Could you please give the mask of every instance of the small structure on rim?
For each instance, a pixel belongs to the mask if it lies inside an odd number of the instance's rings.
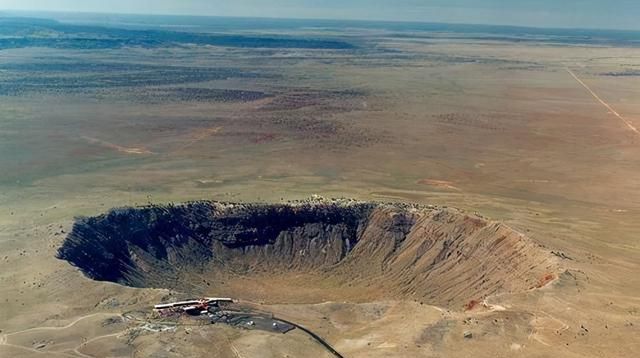
[[[190,315],[194,315],[195,316],[208,313],[210,307],[217,307],[219,303],[223,302],[228,303],[233,303],[232,298],[218,298],[211,297],[207,298],[181,301],[163,304],[154,305],[154,309],[160,312],[161,315],[166,310],[172,311],[179,310]]]

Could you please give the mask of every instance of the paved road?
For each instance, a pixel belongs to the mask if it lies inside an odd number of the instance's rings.
[[[334,349],[330,344],[320,337],[308,329],[293,322],[285,320],[280,318],[274,317],[275,320],[278,320],[283,322],[294,326],[303,331],[309,335],[319,343],[323,346],[336,357],[339,358],[345,358],[341,354]]]
[[[632,131],[639,135],[640,135],[640,131],[633,125],[633,123],[622,116],[616,111],[607,103],[603,100],[585,83],[571,70],[568,68],[566,68],[566,71],[580,84],[598,101],[606,108],[610,111],[609,112],[624,122],[627,127]]]

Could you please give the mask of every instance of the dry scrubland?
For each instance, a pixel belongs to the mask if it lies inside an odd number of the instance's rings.
[[[640,126],[640,49],[609,44],[559,44],[546,41],[515,42],[478,37],[441,39],[394,35],[386,32],[349,30],[340,34],[358,49],[245,48],[208,45],[96,49],[10,48],[0,52],[0,356],[167,356],[201,355],[225,357],[330,356],[298,330],[282,335],[220,326],[183,326],[164,332],[143,322],[151,304],[181,294],[190,288],[136,288],[92,280],[55,255],[79,215],[98,215],[114,207],[208,199],[224,201],[282,203],[315,195],[444,206],[463,217],[505,223],[504,230],[525,236],[537,254],[557,266],[503,273],[477,249],[455,276],[443,270],[447,282],[457,277],[496,280],[516,289],[487,292],[481,290],[443,291],[438,278],[419,276],[420,237],[415,234],[391,271],[378,275],[361,262],[343,264],[332,276],[305,275],[277,263],[268,271],[208,276],[211,284],[196,290],[213,296],[226,292],[256,307],[309,327],[347,357],[427,356],[495,356],[632,357],[640,350],[640,243],[640,135],[632,129]],[[362,255],[385,255],[384,249],[374,249]],[[317,34],[320,30],[297,30],[296,34]],[[474,226],[463,220],[452,229]],[[532,284],[520,281],[525,273]]]

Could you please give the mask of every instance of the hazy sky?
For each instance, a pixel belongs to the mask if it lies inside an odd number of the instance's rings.
[[[228,16],[354,19],[474,23],[524,25],[548,27],[566,27],[640,29],[640,0],[0,0],[0,10],[42,10],[96,12],[165,14],[186,14]]]

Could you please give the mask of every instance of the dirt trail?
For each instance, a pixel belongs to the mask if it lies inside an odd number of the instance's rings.
[[[598,101],[606,108],[615,116],[624,122],[627,127],[636,134],[640,135],[640,131],[634,126],[632,122],[624,118],[607,103],[602,99],[585,83],[570,69],[566,67],[566,71],[594,97]]]
[[[222,126],[216,126],[218,127],[213,127],[200,130],[193,136],[191,140],[175,150],[174,153],[178,153],[211,136],[218,133],[222,130]]]
[[[91,343],[98,340],[111,337],[117,337],[121,335],[127,331],[121,331],[115,333],[103,335],[95,337],[92,338],[82,343],[75,348],[74,347],[73,352],[83,357],[89,358],[93,358],[93,356],[85,354],[79,351],[82,348],[90,343]]]
[[[104,312],[96,313],[86,315],[78,318],[66,325],[57,327],[53,326],[49,327],[36,327],[14,332],[8,333],[0,339],[0,344],[6,342],[6,337],[13,335],[39,330],[53,330],[66,329],[72,327],[80,321],[92,317],[102,315],[113,316],[117,316],[123,318],[122,316],[117,314]]]
[[[77,356],[70,354],[62,352],[48,351],[40,351],[36,349],[31,348],[7,343],[3,343],[1,345],[2,345],[13,348],[19,349],[33,353],[50,357],[53,356],[61,356],[77,358]]]
[[[95,138],[86,136],[81,137],[88,142],[88,143],[98,145],[124,153],[131,154],[140,155],[155,154],[147,149],[143,147],[126,147],[109,142]]]
[[[20,345],[12,344],[7,341],[9,336],[41,330],[62,330],[70,328],[77,324],[79,322],[88,318],[102,315],[111,316],[118,316],[124,318],[120,315],[111,313],[102,312],[85,315],[77,318],[71,322],[64,326],[36,327],[9,333],[0,336],[0,346],[5,346],[17,349],[19,349],[42,355],[53,356],[77,357],[77,356],[69,353],[49,350],[44,351]],[[92,357],[90,356],[79,352],[79,349],[91,342],[101,339],[109,337],[121,335],[123,331],[120,332],[94,337],[85,342],[82,343],[72,350],[73,352],[83,357]]]

